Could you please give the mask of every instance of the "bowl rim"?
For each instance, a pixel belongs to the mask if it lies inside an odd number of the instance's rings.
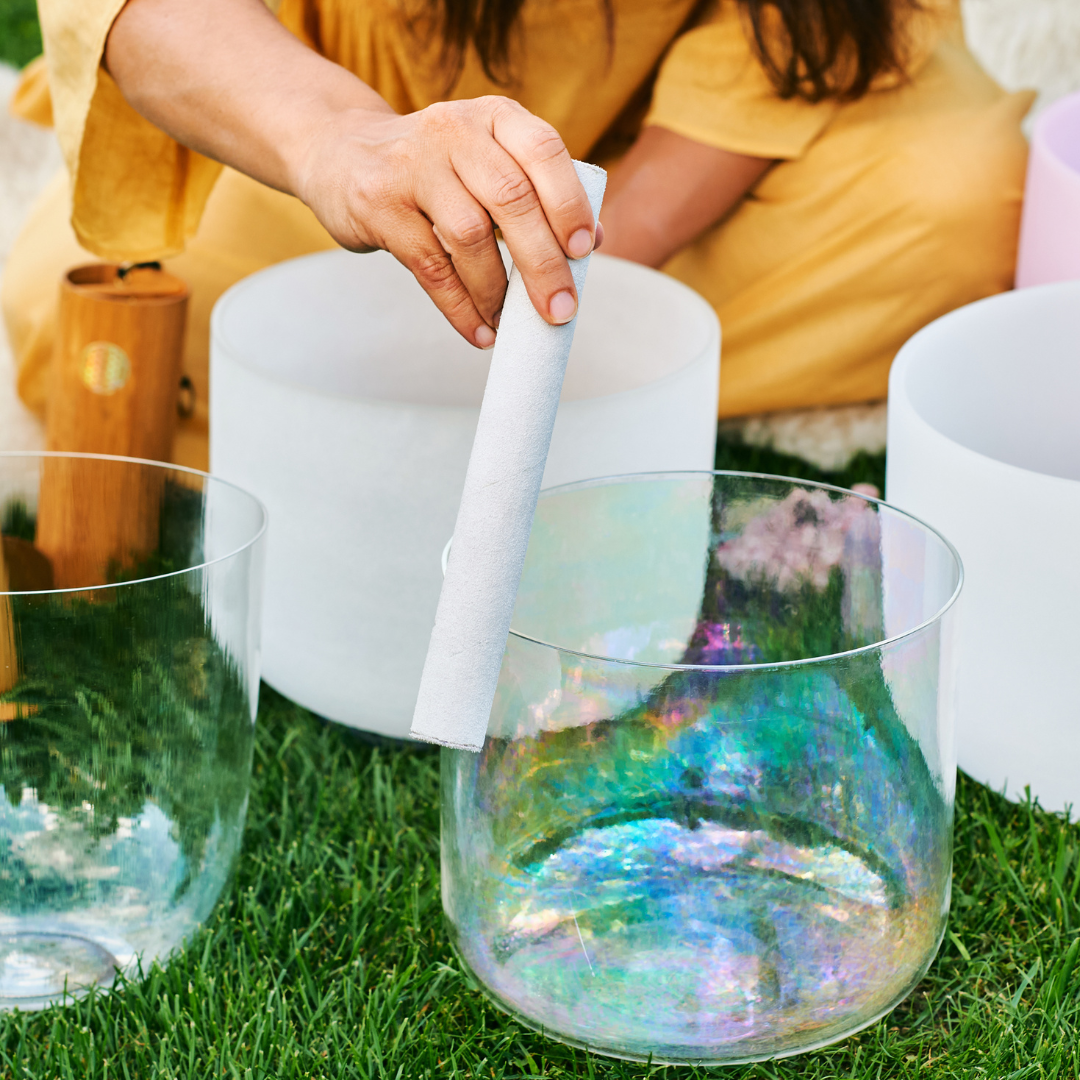
[[[234,549],[213,559],[205,560],[182,569],[121,582],[48,590],[0,591],[0,597],[27,596],[45,597],[55,595],[83,593],[124,588],[146,584],[201,571],[234,558],[258,543],[267,533],[269,516],[267,508],[261,499],[235,483],[201,470],[170,463],[132,457],[80,452],[37,450],[0,450],[0,463],[12,459],[71,459],[96,460],[149,466],[162,470],[184,473],[230,488],[251,501],[259,512],[261,520],[257,529],[249,539]]]
[[[474,414],[480,410],[481,399],[469,403],[428,401],[422,402],[350,391],[332,390],[303,381],[297,377],[270,371],[253,360],[250,350],[239,346],[226,325],[234,305],[242,302],[250,289],[258,288],[261,282],[289,273],[293,264],[334,259],[346,262],[355,255],[339,247],[299,255],[262,268],[237,281],[222,293],[211,312],[211,347],[218,346],[229,362],[262,382],[319,400],[389,412],[400,411],[431,415],[447,413]],[[663,288],[672,287],[672,295],[681,295],[709,321],[709,331],[692,355],[679,367],[644,383],[600,394],[567,399],[564,405],[601,402],[653,389],[684,376],[686,372],[711,354],[714,362],[723,333],[713,308],[698,292],[667,274],[639,263],[600,251],[594,251],[606,263],[617,263],[634,275],[649,276]],[[499,241],[508,275],[513,265],[505,242]],[[389,252],[378,250],[364,257],[389,256]]]
[[[958,455],[996,469],[1011,470],[1031,481],[1069,485],[1073,493],[1080,484],[1080,476],[1019,463],[1014,455],[1008,456],[974,445],[975,440],[957,435],[954,424],[944,424],[936,417],[929,416],[925,407],[926,394],[917,394],[913,388],[930,354],[945,345],[954,355],[958,350],[957,338],[966,336],[968,351],[978,353],[981,345],[978,339],[986,324],[1005,316],[1015,325],[1046,312],[1047,303],[1056,308],[1058,300],[1073,301],[1065,310],[1074,310],[1080,298],[1080,279],[1040,283],[985,297],[948,312],[924,326],[909,338],[897,352],[889,373],[888,417],[890,432],[904,427],[893,418],[913,418]]]
[[[612,475],[572,482],[544,489],[540,494],[541,499],[569,491],[653,479],[726,476],[777,481],[843,494],[885,507],[887,511],[907,518],[938,539],[956,562],[957,580],[952,593],[932,615],[902,632],[863,646],[834,653],[791,660],[742,664],[667,664],[610,657],[564,647],[517,631],[511,626],[509,634],[519,639],[587,660],[633,667],[675,671],[746,672],[792,668],[835,661],[881,650],[918,634],[941,620],[957,602],[965,581],[963,561],[954,545],[939,531],[920,518],[881,499],[830,484],[777,474],[716,469],[710,470],[662,470]],[[444,552],[444,563],[449,554],[452,537]]]

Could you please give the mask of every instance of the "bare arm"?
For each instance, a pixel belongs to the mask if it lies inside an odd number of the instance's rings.
[[[122,92],[135,109],[181,142],[306,202],[337,242],[351,250],[387,249],[409,268],[459,333],[482,348],[493,344],[506,281],[491,222],[498,223],[536,309],[551,323],[565,323],[575,314],[577,299],[566,257],[578,258],[592,250],[595,228],[592,214],[565,147],[555,130],[509,99],[492,97],[436,105],[399,117],[377,93],[344,69],[315,54],[282,27],[259,0],[128,0],[109,33],[105,61]]]
[[[611,177],[603,213],[604,252],[657,267],[730,212],[773,164],[772,160],[733,153],[701,144],[662,127],[646,127]]]

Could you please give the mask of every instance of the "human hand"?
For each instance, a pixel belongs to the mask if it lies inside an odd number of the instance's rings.
[[[352,251],[387,249],[409,269],[454,327],[469,341],[483,348],[493,346],[507,280],[493,229],[498,225],[536,310],[551,324],[565,324],[577,313],[577,295],[566,258],[582,258],[593,249],[597,226],[569,154],[556,130],[510,99],[491,96],[469,100],[439,103],[404,117],[379,106],[336,111],[312,134],[295,169],[292,185],[339,244]]]
[[[485,348],[492,345],[507,281],[492,226],[498,224],[535,307],[549,323],[567,323],[576,313],[577,298],[567,260],[590,253],[597,227],[567,150],[555,130],[510,99],[496,97],[441,103],[402,117],[357,77],[306,47],[273,17],[262,0],[128,0],[110,30],[104,62],[131,106],[177,140],[264,183],[302,198],[339,243],[354,251],[385,247],[410,269],[457,330],[471,342]]]

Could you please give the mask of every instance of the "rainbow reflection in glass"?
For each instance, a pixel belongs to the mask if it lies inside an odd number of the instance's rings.
[[[672,473],[608,479],[553,489],[539,503],[484,751],[442,751],[443,903],[460,957],[497,1005],[555,1038],[615,1056],[659,1062],[733,1063],[796,1053],[842,1038],[892,1009],[922,977],[940,944],[949,905],[955,756],[952,739],[952,626],[963,572],[954,550],[936,532],[896,509],[849,492],[782,478],[728,473]]]

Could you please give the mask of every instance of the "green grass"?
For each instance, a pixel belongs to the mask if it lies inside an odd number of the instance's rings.
[[[123,982],[115,992],[37,1014],[0,1017],[0,1078],[227,1078],[354,1077],[374,1080],[563,1078],[726,1077],[735,1080],[969,1077],[1080,1080],[1080,964],[1069,970],[1067,954],[1080,938],[1080,827],[1026,804],[1011,804],[962,776],[958,785],[953,911],[943,952],[913,995],[893,1015],[833,1048],[772,1064],[716,1071],[646,1067],[593,1058],[530,1033],[486,1004],[459,969],[442,926],[438,886],[438,756],[429,750],[373,749],[264,688],[248,827],[236,883],[202,933],[164,971],[155,965],[140,979]],[[859,455],[845,470],[831,474],[774,451],[720,443],[716,467],[786,474],[848,486],[861,480],[884,485],[884,455]],[[22,67],[42,49],[33,0],[0,0],[0,60]]]
[[[533,1034],[488,1006],[462,975],[442,926],[438,886],[438,754],[423,750],[374,748],[315,718],[264,687],[247,832],[237,882],[203,932],[164,971],[156,966],[115,993],[33,1015],[11,1014],[0,1020],[0,1077],[48,1078],[360,1077],[387,1080],[431,1078],[689,1078],[710,1075],[706,1070],[650,1068],[591,1057]],[[891,1016],[836,1047],[780,1062],[713,1072],[735,1080],[852,1077],[999,1077],[1076,1079],[1080,1074],[1080,965],[1062,979],[1062,957],[1080,937],[1080,829],[1029,804],[1013,805],[961,776],[958,793],[954,909],[943,951],[915,993]]]
[[[0,61],[20,68],[42,52],[41,36],[37,16],[35,0],[0,0]]]
[[[885,452],[871,454],[861,450],[843,469],[832,471],[822,470],[796,456],[769,449],[746,445],[736,440],[722,437],[718,442],[715,463],[717,469],[748,471],[789,476],[850,488],[854,483],[872,483],[883,493],[885,484]]]

